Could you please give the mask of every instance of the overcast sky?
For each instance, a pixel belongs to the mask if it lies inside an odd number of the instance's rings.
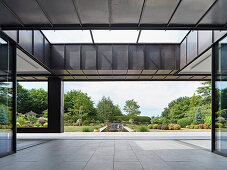
[[[109,97],[113,100],[114,104],[118,104],[122,109],[122,111],[126,100],[130,99],[134,99],[140,105],[141,115],[153,116],[160,115],[164,108],[168,106],[168,103],[175,99],[179,97],[186,96],[192,96],[196,91],[197,87],[201,86],[201,82],[192,82],[186,81],[188,82],[178,81],[162,81],[126,82],[117,81],[115,82],[65,82],[64,87],[66,93],[71,90],[75,89],[76,90],[80,90],[88,94],[96,105],[100,99],[104,96]],[[27,82],[21,83],[24,87],[28,89],[35,88],[42,88],[47,89],[47,83],[39,82],[40,83]]]

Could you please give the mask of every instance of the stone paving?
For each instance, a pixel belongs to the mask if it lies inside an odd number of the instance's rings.
[[[110,170],[182,170],[223,170],[227,169],[227,158],[214,154],[209,151],[210,133],[204,132],[200,133],[196,132],[178,133],[171,132],[165,133],[130,133],[118,132],[108,133],[74,133],[52,134],[17,134],[20,141],[26,141],[29,139],[34,141],[42,139],[50,140],[44,143],[18,151],[17,153],[0,159],[0,170]],[[205,146],[206,149],[201,148]]]
[[[78,140],[60,139],[58,140],[54,140],[19,151],[17,153],[0,159],[0,169],[4,170],[77,170],[138,170],[142,169],[149,170],[204,170],[202,169],[211,170],[223,170],[227,168],[227,158],[212,153],[208,151],[191,146],[176,140],[100,140]]]

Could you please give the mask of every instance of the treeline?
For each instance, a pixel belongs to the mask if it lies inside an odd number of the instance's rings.
[[[196,91],[198,95],[195,95],[195,94],[191,97],[181,97],[175,100],[174,100],[168,104],[168,107],[164,108],[164,110],[161,115],[156,117],[152,117],[152,123],[157,124],[166,124],[164,125],[173,124],[178,124],[182,127],[185,127],[194,123],[196,124],[201,123],[207,123],[211,124],[211,82],[202,82],[202,87],[198,87]],[[196,122],[199,118],[201,122]]]
[[[64,110],[65,114],[64,115],[66,123],[71,124],[78,122],[82,122],[82,120],[98,120],[102,122],[106,120],[113,121],[125,121],[146,122],[150,123],[150,117],[146,116],[139,116],[141,112],[140,112],[138,103],[132,99],[133,100],[127,100],[123,109],[128,115],[124,115],[119,105],[114,104],[112,100],[108,97],[103,96],[96,106],[87,93],[83,93],[82,91],[78,90],[72,90],[64,94]],[[28,90],[24,88],[18,82],[17,87],[17,113],[25,114],[31,111],[35,112],[39,118],[43,116],[47,114],[48,104],[48,92],[43,89],[34,89]]]

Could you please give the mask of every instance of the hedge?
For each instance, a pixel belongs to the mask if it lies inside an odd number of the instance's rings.
[[[193,118],[191,117],[186,117],[181,119],[180,118],[177,122],[177,124],[178,124],[182,127],[186,127],[187,125],[191,125],[192,121],[193,123]]]

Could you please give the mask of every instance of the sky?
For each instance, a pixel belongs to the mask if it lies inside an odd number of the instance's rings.
[[[110,97],[112,99],[113,103],[119,105],[124,114],[123,108],[126,100],[133,99],[139,103],[140,107],[141,115],[146,116],[156,116],[161,114],[164,108],[168,106],[168,103],[175,99],[179,97],[187,96],[191,97],[195,93],[197,88],[201,86],[201,82],[196,81],[192,82],[188,81],[152,81],[128,82],[117,81],[113,82],[64,82],[64,92],[66,93],[71,90],[80,90],[88,94],[94,102],[96,107],[99,100],[101,100],[102,96]],[[47,83],[43,82],[20,82],[24,88],[29,89],[36,88],[34,89],[42,88],[47,90]]]

